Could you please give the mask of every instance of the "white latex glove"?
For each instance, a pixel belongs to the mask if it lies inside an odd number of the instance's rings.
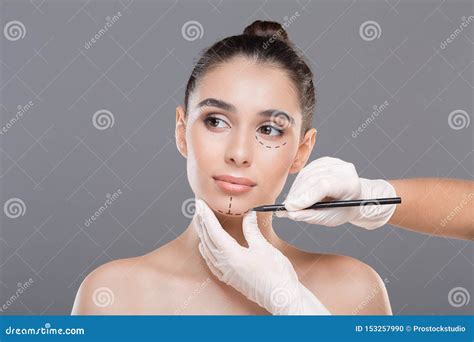
[[[233,287],[247,297],[274,315],[330,315],[330,313],[314,294],[299,282],[297,275],[290,261],[277,249],[270,244],[261,233],[257,223],[256,212],[252,211],[246,214],[243,220],[243,232],[249,247],[243,247],[223,229],[213,212],[203,200],[196,200],[197,230],[200,239],[199,250],[212,273],[220,280]]]
[[[336,158],[322,157],[310,163],[300,171],[291,187],[288,195],[284,202],[287,211],[277,211],[276,216],[281,217],[287,217],[293,220],[334,227],[349,222],[357,226],[369,229],[374,229],[382,226],[387,223],[395,211],[396,205],[370,205],[354,207],[300,210],[317,202],[332,200],[370,199],[389,197],[397,197],[394,187],[383,179],[371,180],[359,177],[353,164]]]

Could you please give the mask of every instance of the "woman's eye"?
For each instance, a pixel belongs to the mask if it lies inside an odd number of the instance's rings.
[[[210,127],[217,128],[227,128],[229,127],[227,123],[223,120],[217,117],[215,117],[209,116],[204,119],[205,124]]]
[[[257,130],[261,133],[265,135],[274,136],[280,136],[284,133],[283,132],[282,130],[270,125],[265,125],[263,126],[262,126]]]

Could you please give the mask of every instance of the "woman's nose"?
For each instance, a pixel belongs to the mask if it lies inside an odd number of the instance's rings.
[[[227,163],[233,164],[238,167],[246,167],[250,165],[252,161],[253,147],[252,143],[254,143],[250,136],[242,132],[237,131],[232,134],[227,146],[225,154],[225,159]]]

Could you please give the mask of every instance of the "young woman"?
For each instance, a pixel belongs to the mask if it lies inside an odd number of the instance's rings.
[[[315,102],[315,92],[311,70],[289,40],[287,34],[279,23],[256,21],[245,29],[243,34],[229,37],[216,43],[205,51],[196,65],[188,82],[183,105],[176,108],[176,141],[179,152],[186,158],[189,183],[200,204],[200,215],[195,215],[186,230],[175,240],[143,256],[113,261],[99,267],[85,278],[77,294],[72,314],[284,314],[391,314],[389,299],[383,281],[374,269],[362,262],[348,256],[313,253],[300,250],[279,238],[273,228],[271,213],[255,213],[248,210],[258,205],[274,203],[283,188],[289,174],[299,172],[306,164],[316,141],[316,131],[311,125]],[[245,286],[247,271],[259,263],[269,271],[264,276],[272,277],[284,287],[292,283],[291,292],[283,292],[283,298],[272,290],[273,303],[268,304],[269,297],[259,298],[253,287]],[[244,248],[250,245],[249,238],[260,242],[267,252],[241,255],[233,262],[240,272],[221,275],[215,257],[223,254],[219,249],[219,242],[227,241]],[[297,287],[298,310],[272,310],[293,301]]]

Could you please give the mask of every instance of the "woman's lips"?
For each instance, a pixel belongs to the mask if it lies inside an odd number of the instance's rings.
[[[256,184],[256,183],[251,180],[247,178],[239,177],[235,177],[228,175],[219,175],[213,177],[217,185],[224,191],[228,193],[238,194],[247,192],[251,190]]]

